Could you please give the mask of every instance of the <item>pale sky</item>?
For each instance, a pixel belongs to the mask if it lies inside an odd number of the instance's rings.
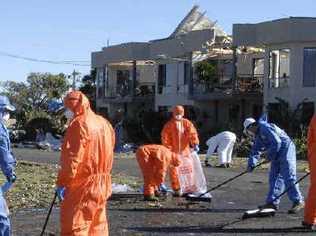
[[[233,23],[254,23],[292,16],[316,16],[316,2],[312,0],[266,0],[262,1],[246,0],[230,0],[222,1],[200,0],[193,1],[189,0],[102,0],[56,0],[52,1],[44,0],[31,0],[23,1],[11,0],[0,3],[0,27],[1,31],[0,44],[0,81],[10,80],[21,81],[25,80],[28,74],[32,72],[71,73],[74,69],[84,74],[89,73],[90,67],[33,62],[5,56],[7,54],[15,55],[42,60],[59,61],[82,61],[81,64],[90,64],[90,52],[101,50],[109,38],[110,44],[115,44],[132,41],[147,41],[169,36],[177,25],[188,12],[194,4],[198,4],[201,11],[206,11],[206,15],[224,29],[227,33],[231,33]]]

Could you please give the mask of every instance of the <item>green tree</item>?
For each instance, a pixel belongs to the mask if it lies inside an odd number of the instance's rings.
[[[70,86],[64,74],[59,74],[55,75],[48,73],[31,73],[27,78],[26,82],[21,82],[7,81],[0,84],[2,88],[2,94],[7,95],[17,108],[16,116],[17,120],[17,126],[21,128],[25,127],[26,123],[35,118],[48,118],[50,115],[47,110],[48,108],[48,101],[52,99],[60,99],[68,90]]]
[[[217,69],[217,68],[214,62],[203,61],[196,63],[195,71],[198,78],[198,82],[201,83],[205,84],[208,90],[214,86],[214,84],[218,82]]]

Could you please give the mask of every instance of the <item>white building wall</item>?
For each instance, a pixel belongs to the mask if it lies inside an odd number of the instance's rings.
[[[155,109],[158,110],[158,107],[163,106],[167,106],[172,107],[179,104],[184,105],[193,105],[193,101],[188,99],[189,95],[189,90],[188,85],[184,85],[184,64],[185,63],[181,62],[179,63],[175,63],[167,64],[166,67],[166,85],[163,89],[163,90],[162,94],[160,94],[156,93],[155,100]]]
[[[274,97],[279,97],[289,102],[290,106],[294,108],[306,98],[308,99],[308,102],[314,102],[316,105],[316,87],[303,87],[303,74],[304,52],[304,47],[316,47],[316,42],[305,43],[301,42],[296,42],[298,43],[286,44],[272,45],[267,48],[265,58],[265,69],[264,92],[264,104],[268,106],[268,103],[273,103],[277,102]],[[289,87],[283,88],[269,88],[269,51],[276,49],[282,49],[285,48],[290,48],[290,70]]]

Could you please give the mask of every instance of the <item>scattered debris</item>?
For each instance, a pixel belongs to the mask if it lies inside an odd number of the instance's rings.
[[[112,186],[112,193],[120,193],[131,192],[135,190],[126,184],[119,184],[113,183]]]
[[[60,151],[61,149],[61,145],[62,143],[60,139],[55,138],[52,134],[53,133],[47,132],[44,140],[37,143],[37,146],[42,149],[50,151],[52,150],[55,151]]]

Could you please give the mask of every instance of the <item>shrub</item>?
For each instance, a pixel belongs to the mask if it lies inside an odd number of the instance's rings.
[[[307,129],[306,127],[302,127],[300,132],[297,137],[293,138],[293,142],[295,143],[296,147],[297,158],[300,159],[307,159]]]

